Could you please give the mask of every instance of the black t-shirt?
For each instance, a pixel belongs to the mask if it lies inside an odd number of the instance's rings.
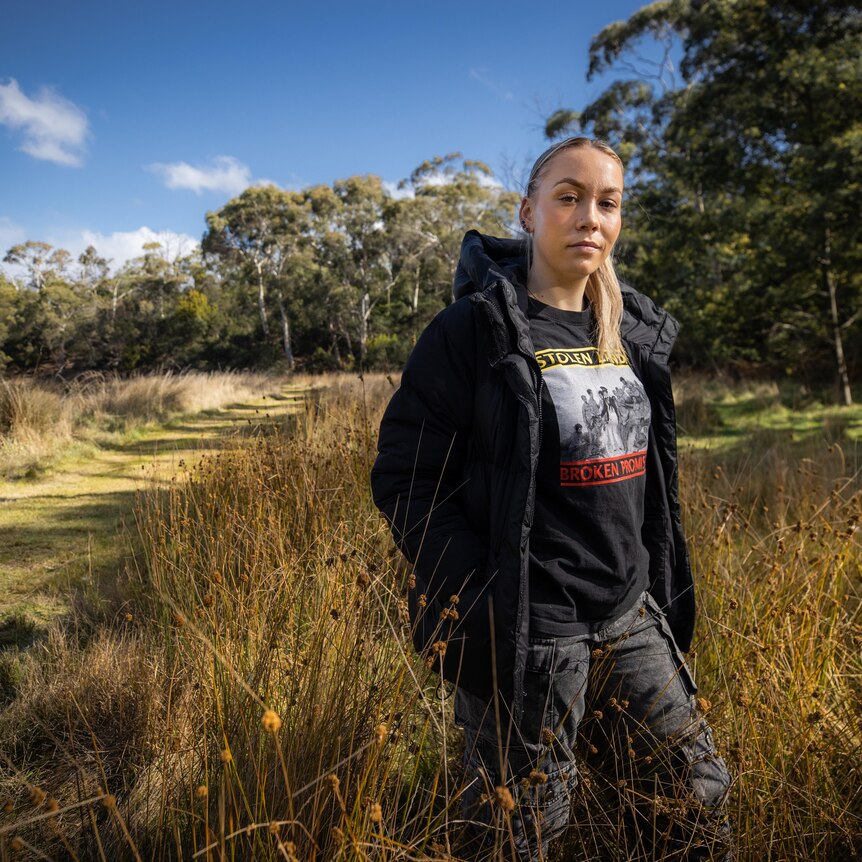
[[[645,392],[623,353],[600,361],[592,339],[593,325],[591,311],[573,312],[546,305],[530,297],[528,307],[530,331],[543,377],[542,402],[543,433],[537,473],[535,510],[529,549],[531,630],[540,635],[563,637],[598,630],[627,610],[647,585],[649,556],[641,538],[644,508],[646,453],[651,409]]]

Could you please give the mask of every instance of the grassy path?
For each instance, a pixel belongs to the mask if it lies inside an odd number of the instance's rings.
[[[136,433],[132,439],[102,446],[62,466],[50,477],[36,481],[0,482],[0,645],[4,639],[4,621],[11,637],[25,615],[37,625],[67,610],[70,590],[96,574],[109,573],[120,565],[123,545],[121,533],[132,512],[135,493],[149,482],[169,480],[183,461],[189,465],[221,447],[231,437],[296,410],[308,390],[289,386],[278,394],[174,420]]]

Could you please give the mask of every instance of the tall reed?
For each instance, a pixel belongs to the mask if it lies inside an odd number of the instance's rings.
[[[163,859],[441,860],[459,857],[460,733],[452,724],[448,693],[410,647],[405,598],[410,579],[370,499],[368,480],[379,417],[392,385],[380,376],[363,380],[342,378],[274,434],[262,432],[190,469],[167,489],[154,488],[141,497],[136,516],[140,548],[113,625],[104,632],[55,631],[41,653],[30,656],[17,696],[0,717],[0,762],[10,809],[0,816],[0,846],[16,837],[54,858]],[[690,659],[717,742],[734,775],[731,806],[741,860],[790,859],[830,862],[862,853],[862,676],[858,658],[862,641],[859,463],[846,438],[802,440],[758,434],[732,452],[682,451],[683,498],[700,605],[699,625]],[[554,858],[616,862],[646,858],[626,836],[626,793],[584,757],[569,830]],[[491,798],[501,828],[498,849],[506,839],[507,806]]]

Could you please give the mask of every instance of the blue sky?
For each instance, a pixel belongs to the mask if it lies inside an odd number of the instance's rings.
[[[410,2],[229,3],[218,1],[128,3],[9,0],[0,32],[0,257],[12,243],[37,238],[79,253],[89,241],[117,262],[138,252],[140,244],[158,233],[168,245],[200,240],[206,211],[216,209],[245,186],[265,179],[292,189],[356,174],[374,173],[395,184],[425,159],[455,151],[488,162],[497,173],[519,178],[546,144],[541,132],[544,118],[558,107],[580,108],[602,89],[601,81],[585,82],[588,40],[609,22],[629,17],[644,0],[528,3]]]

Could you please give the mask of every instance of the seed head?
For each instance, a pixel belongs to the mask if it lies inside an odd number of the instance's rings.
[[[603,713],[602,711],[597,709],[598,710],[594,710],[593,715],[597,720],[601,720],[603,717]]]
[[[203,598],[203,604],[207,607],[212,607],[215,602],[215,596],[211,593],[206,593]]]
[[[10,800],[6,800],[3,805],[3,812],[8,814],[14,810],[14,803]]]
[[[495,789],[495,798],[497,803],[504,811],[509,812],[514,811],[516,804],[509,789],[504,786],[497,786]]]
[[[340,782],[339,777],[333,773],[327,777],[327,780],[333,793],[335,793],[339,790]]]
[[[282,725],[282,721],[279,715],[272,709],[266,709],[262,716],[261,721],[264,728],[267,732],[273,733],[277,733],[280,729]]]
[[[555,739],[553,731],[549,728],[542,728],[541,738],[542,736],[542,742],[546,745],[551,745]]]
[[[380,805],[377,801],[370,804],[370,812],[369,816],[372,823],[379,824],[382,820],[382,810]]]
[[[458,594],[454,594],[450,596],[449,601],[451,604],[456,605],[458,604],[460,600]]]
[[[9,846],[13,852],[18,852],[24,849],[26,845],[23,839],[19,836],[16,836],[11,839]]]
[[[529,775],[529,786],[535,786],[545,784],[548,780],[548,774],[538,769],[532,769]]]
[[[111,810],[116,808],[117,801],[115,796],[111,794],[106,791],[102,794],[101,800],[103,804],[107,809]]]
[[[385,723],[381,723],[376,727],[374,737],[375,735],[375,740],[378,745],[382,745],[385,740],[388,733],[388,728]]]
[[[185,616],[178,612],[174,612],[173,618],[175,625],[179,628],[184,626],[186,622]]]
[[[225,749],[221,751],[220,756],[221,761],[226,764],[232,762],[232,754],[229,748],[225,748]]]
[[[711,708],[712,704],[706,697],[701,697],[697,699],[698,708],[699,707],[702,713],[707,713]]]
[[[195,795],[200,799],[206,799],[208,796],[208,787],[202,784],[196,788]]]
[[[57,812],[60,807],[59,801],[53,797],[49,797],[47,801],[46,806],[47,811],[52,812]]]
[[[30,800],[33,805],[37,807],[41,805],[45,802],[47,795],[44,790],[36,786],[32,786],[30,789]]]
[[[414,589],[416,586],[416,578],[414,574],[411,574],[408,578],[407,584],[409,589]]]
[[[125,622],[129,622],[133,621],[134,617],[132,613],[128,612],[125,615]]]

